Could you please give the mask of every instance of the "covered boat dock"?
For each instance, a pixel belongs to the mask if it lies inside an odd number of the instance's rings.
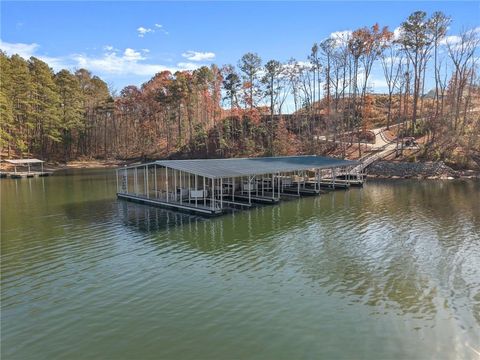
[[[359,162],[311,155],[313,156],[294,156],[250,158],[176,160],[160,160],[148,163],[124,167],[116,170],[117,194],[119,198],[175,210],[207,215],[219,215],[237,208],[247,208],[259,204],[276,204],[283,198],[318,195],[327,189],[348,188],[350,184],[363,182],[363,174],[351,173]]]
[[[52,174],[52,172],[44,171],[43,160],[36,159],[32,158],[33,159],[5,159],[2,161],[14,166],[14,171],[2,172],[0,175],[0,177],[21,178],[26,178],[48,176]]]

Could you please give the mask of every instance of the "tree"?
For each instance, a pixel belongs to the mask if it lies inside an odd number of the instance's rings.
[[[330,98],[331,94],[330,95],[331,83],[331,66],[332,58],[334,54],[335,46],[335,39],[329,38],[320,43],[320,48],[324,57],[326,61],[325,76],[326,82],[325,86],[327,93],[327,118],[330,114],[330,106],[331,102]]]
[[[1,116],[0,137],[0,150],[7,146],[8,152],[8,156],[10,156],[11,143],[14,138],[15,132],[15,127],[12,98],[12,70],[9,57],[4,52],[0,51],[0,69],[1,75],[0,88],[0,112]]]
[[[269,143],[268,147],[271,154],[273,151],[273,140],[274,118],[275,108],[278,98],[280,94],[281,81],[280,77],[283,72],[283,66],[279,61],[275,60],[269,60],[265,65],[264,69],[265,73],[261,80],[266,87],[265,95],[270,98],[270,119],[268,128],[269,130],[268,139],[269,137]]]
[[[385,45],[385,41],[387,41],[393,37],[393,33],[389,32],[387,27],[383,27],[381,31],[379,25],[375,24],[370,29],[366,27],[354,31],[349,41],[349,47],[354,60],[354,92],[353,97],[354,119],[362,111],[365,103],[368,80],[375,60],[377,59]],[[360,108],[357,108],[356,100],[356,96],[358,89],[358,74],[359,60],[363,67],[363,79]],[[364,119],[362,117],[356,121],[360,131]],[[361,156],[360,137],[358,135],[358,144],[359,156]]]
[[[454,40],[447,41],[447,47],[449,56],[453,64],[455,70],[451,82],[450,91],[452,100],[451,103],[453,123],[453,127],[456,131],[458,125],[464,92],[469,80],[474,77],[475,67],[475,62],[474,55],[479,43],[479,38],[474,30],[469,30],[463,32],[459,37],[455,37]],[[465,110],[464,120],[466,117],[466,108]]]
[[[439,86],[441,81],[440,76],[440,68],[438,60],[438,50],[440,42],[445,36],[447,32],[448,27],[451,22],[451,18],[446,16],[444,13],[438,11],[433,13],[429,21],[429,27],[431,31],[434,49],[434,60],[435,82],[435,100],[436,104],[435,111],[435,117],[437,117],[439,112]]]
[[[56,83],[55,83],[53,70],[44,62],[32,56],[29,61],[29,67],[33,85],[32,102],[32,111],[29,116],[34,127],[35,139],[34,146],[40,150],[43,156],[47,155],[47,148],[52,142],[56,143],[61,141],[60,126],[61,121],[60,110],[61,101]]]
[[[241,81],[239,76],[232,65],[226,65],[222,68],[223,78],[224,78],[223,83],[223,87],[226,93],[226,99],[228,99],[230,104],[230,109],[233,113],[234,108],[238,107],[238,93],[241,87]]]
[[[254,53],[248,53],[243,55],[238,65],[240,69],[244,75],[244,87],[248,95],[245,98],[245,102],[246,108],[249,107],[251,111],[256,103],[256,98],[259,94],[258,79],[258,75],[261,69],[261,65],[262,61],[258,54]]]
[[[61,103],[61,127],[65,161],[68,161],[71,155],[72,136],[72,132],[79,130],[82,128],[84,120],[82,95],[78,78],[67,70],[61,70],[55,77],[55,81],[60,95]]]
[[[427,18],[427,14],[423,11],[416,11],[410,15],[406,21],[401,24],[401,32],[399,42],[402,46],[405,52],[409,58],[412,65],[414,74],[413,95],[412,131],[415,131],[416,126],[418,102],[420,94],[422,75],[426,68],[427,63],[433,43],[433,39],[431,34],[430,23]]]
[[[383,50],[380,55],[380,59],[383,71],[388,89],[388,108],[386,128],[389,129],[391,121],[392,105],[392,99],[393,93],[401,76],[402,66],[401,67],[402,61],[401,52],[398,48],[396,44],[390,39],[386,39],[386,41]]]

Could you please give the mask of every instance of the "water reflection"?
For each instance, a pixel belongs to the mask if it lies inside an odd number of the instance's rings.
[[[309,198],[284,203],[280,206],[266,206],[213,219],[207,219],[139,205],[123,203],[121,209],[124,223],[141,231],[161,232],[150,241],[164,251],[166,245],[190,252],[190,259],[207,253],[225,271],[247,271],[262,276],[281,277],[282,272],[298,272],[305,276],[304,282],[311,288],[331,294],[341,294],[352,303],[359,302],[375,308],[378,313],[393,311],[398,314],[408,314],[424,320],[434,320],[438,312],[452,307],[464,313],[467,318],[473,315],[479,325],[478,308],[480,269],[475,261],[479,260],[479,216],[476,205],[469,202],[476,184],[468,185],[467,190],[454,186],[452,195],[440,184],[439,197],[429,202],[426,188],[400,185],[396,187],[384,182],[361,190],[331,193],[319,198]],[[434,211],[438,206],[439,199],[457,202],[447,211]],[[460,218],[451,217],[452,207],[464,215]],[[458,303],[458,293],[470,300],[466,303]],[[470,261],[457,262],[467,258],[474,259]],[[169,236],[162,236],[164,230]],[[469,327],[476,325],[470,321]]]

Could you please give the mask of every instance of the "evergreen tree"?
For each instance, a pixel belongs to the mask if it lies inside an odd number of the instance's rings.
[[[30,115],[31,121],[35,127],[35,139],[34,148],[40,150],[44,156],[47,154],[47,147],[52,143],[60,142],[62,138],[60,130],[61,128],[61,120],[60,111],[61,101],[57,86],[54,79],[54,74],[51,68],[44,62],[32,56],[29,61],[30,74],[32,78],[33,88],[32,100],[33,110]]]
[[[73,132],[83,127],[84,119],[83,96],[81,92],[80,85],[78,78],[72,74],[67,70],[61,70],[55,77],[55,81],[58,89],[61,101],[61,131],[65,160],[67,161],[71,153],[72,137],[72,132]]]
[[[11,78],[10,97],[12,103],[13,119],[13,128],[11,134],[14,138],[13,143],[15,149],[25,153],[28,149],[29,141],[32,133],[33,125],[31,122],[31,118],[32,104],[31,99],[33,88],[32,82],[27,61],[18,55],[13,55],[10,59]]]
[[[8,148],[8,153],[10,153],[10,144],[14,138],[12,135],[14,131],[13,105],[11,99],[11,83],[12,81],[10,60],[4,52],[0,51],[0,101],[1,126],[0,127],[0,149]]]

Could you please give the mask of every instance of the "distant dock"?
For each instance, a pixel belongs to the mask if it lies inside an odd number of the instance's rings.
[[[0,178],[8,178],[17,179],[26,178],[41,177],[50,176],[53,172],[45,171],[43,165],[44,161],[37,159],[7,159],[3,161],[14,166],[14,171],[4,171],[0,172]]]

